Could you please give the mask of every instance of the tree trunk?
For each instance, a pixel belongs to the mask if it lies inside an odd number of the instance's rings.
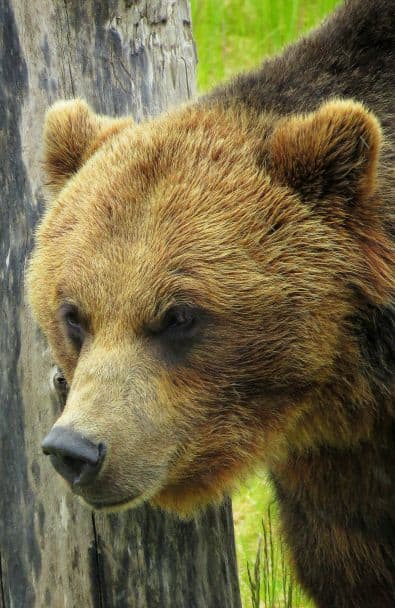
[[[40,442],[59,412],[59,404],[49,390],[52,360],[42,337],[32,322],[24,301],[23,280],[25,260],[32,247],[33,229],[43,207],[40,170],[40,141],[44,111],[55,99],[79,96],[87,99],[97,111],[114,115],[130,113],[139,121],[195,94],[195,56],[188,0],[0,0],[0,210],[0,357],[0,608],[107,608],[118,607],[147,608],[240,608],[230,502],[218,509],[210,508],[199,518],[186,524],[147,506],[131,512],[109,516],[93,514],[76,501],[41,453]]]

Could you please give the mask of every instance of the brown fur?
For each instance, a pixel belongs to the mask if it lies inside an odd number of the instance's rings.
[[[28,282],[31,305],[71,386],[65,410],[56,424],[71,427],[96,441],[103,441],[109,449],[99,478],[83,491],[88,503],[133,506],[145,499],[185,516],[210,501],[218,501],[259,461],[269,466],[282,508],[285,532],[301,579],[321,607],[365,607],[367,597],[379,597],[383,608],[395,602],[394,491],[393,329],[394,257],[388,212],[392,187],[386,159],[392,144],[363,100],[324,99],[307,114],[302,110],[291,115],[270,105],[263,111],[226,92],[179,109],[142,125],[97,116],[79,99],[54,106],[47,115],[45,134],[45,166],[53,198],[37,233],[36,248],[29,267]],[[156,331],[166,310],[175,303],[197,311],[195,338],[174,343]],[[64,302],[75,304],[83,320],[85,337],[80,353],[70,339],[60,310]]]

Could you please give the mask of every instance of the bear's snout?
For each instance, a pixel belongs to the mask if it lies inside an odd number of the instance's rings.
[[[45,438],[42,443],[42,447],[44,454],[49,455],[53,466],[59,474],[63,476],[72,487],[88,485],[97,477],[106,455],[106,446],[102,443],[96,444],[81,434],[69,428],[65,427],[55,426]]]

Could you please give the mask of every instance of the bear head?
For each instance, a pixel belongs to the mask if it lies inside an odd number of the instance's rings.
[[[394,286],[390,252],[380,220],[377,168],[382,133],[376,118],[361,105],[352,101],[331,100],[310,114],[282,117],[204,102],[184,107],[138,126],[129,119],[113,119],[95,114],[84,101],[74,100],[55,104],[47,113],[44,137],[44,162],[50,196],[46,212],[38,230],[28,273],[29,300],[70,387],[66,405],[54,427],[61,433],[67,428],[105,447],[105,457],[98,474],[88,484],[74,484],[74,490],[97,509],[135,506],[145,499],[186,516],[206,502],[219,500],[258,461],[284,458],[289,449],[309,449],[321,440],[334,443],[350,441],[347,414],[321,399],[324,390],[335,386],[346,362],[360,362],[361,356],[349,322],[362,300],[381,306]]]

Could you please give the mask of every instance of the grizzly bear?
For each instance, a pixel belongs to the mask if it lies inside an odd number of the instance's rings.
[[[29,301],[70,387],[64,411],[43,443],[43,449],[78,496],[95,509],[124,509],[147,501],[186,516],[211,501],[217,501],[260,461],[268,467],[278,497],[284,532],[300,580],[319,608],[395,607],[395,432],[394,381],[395,277],[393,203],[394,2],[386,0],[349,0],[317,30],[259,68],[168,114],[136,125],[128,118],[113,119],[95,114],[81,99],[56,103],[47,114],[44,137],[45,167],[51,199],[39,229],[28,273]]]

